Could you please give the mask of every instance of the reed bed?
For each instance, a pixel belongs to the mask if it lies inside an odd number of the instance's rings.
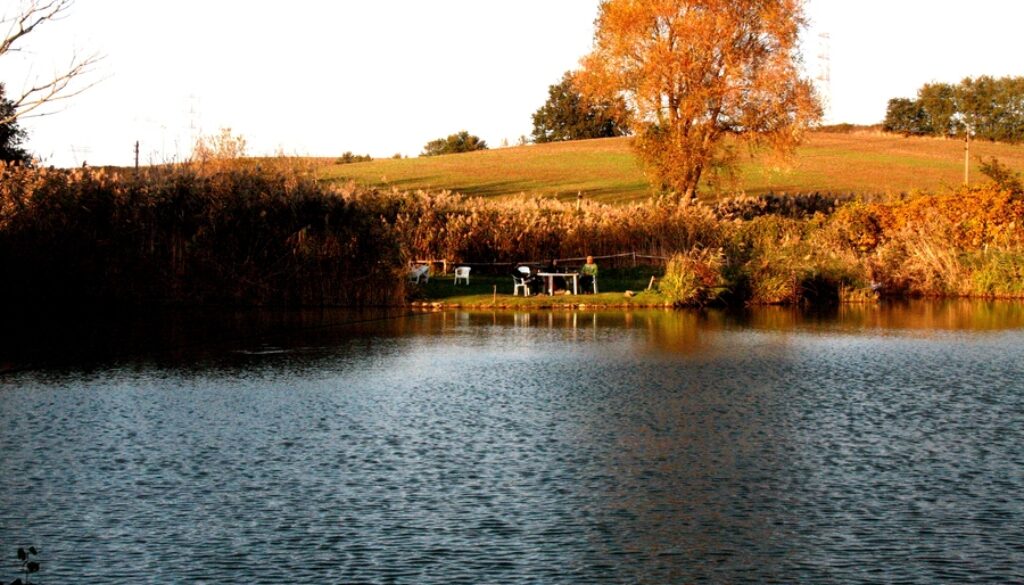
[[[411,260],[441,257],[453,263],[509,263],[630,253],[673,258],[662,280],[664,297],[683,305],[722,302],[785,304],[874,299],[879,295],[1024,297],[1024,203],[1020,195],[988,187],[949,194],[870,198],[826,195],[766,196],[690,205],[659,198],[622,206],[522,196],[502,199],[466,197],[447,192],[411,192],[318,182],[314,169],[293,166],[283,159],[227,164],[188,164],[129,171],[31,169],[14,166],[0,168],[0,265],[5,281],[0,297],[8,305],[80,302],[275,305],[395,305],[407,299],[405,272]]]
[[[403,246],[413,256],[420,258],[445,258],[455,262],[510,263],[573,257],[611,255],[626,251],[652,255],[665,255],[676,250],[719,245],[723,238],[722,225],[708,207],[678,205],[665,200],[618,206],[587,202],[580,205],[546,198],[517,197],[508,199],[467,198],[447,192],[434,193],[419,191],[411,194],[392,190],[389,194],[399,211],[394,218],[396,231],[402,235]],[[349,185],[348,190],[358,191],[357,187]]]
[[[192,164],[146,169],[136,174],[83,169],[69,171],[14,167],[0,168],[0,265],[6,285],[0,293],[8,308],[23,305],[82,303],[290,305],[357,305],[394,304],[404,297],[403,279],[397,277],[405,259],[391,225],[381,220],[373,198],[344,198],[295,171],[274,166],[242,168]]]

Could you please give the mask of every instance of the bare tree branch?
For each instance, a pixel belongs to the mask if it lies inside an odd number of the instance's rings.
[[[37,110],[42,106],[77,96],[98,83],[98,81],[76,88],[74,81],[91,71],[103,57],[95,53],[83,58],[73,54],[67,67],[48,80],[32,84],[10,100],[14,107],[13,113],[0,119],[0,125],[7,124],[23,117],[35,117],[48,114]],[[0,21],[0,25],[7,24],[7,33],[0,42],[0,58],[9,53],[18,51],[17,43],[41,24],[61,19],[75,0],[30,0],[13,16],[4,16]]]
[[[9,22],[10,26],[4,39],[0,44],[0,55],[7,53],[20,38],[28,34],[42,23],[56,19],[71,6],[73,0],[52,0],[45,2],[40,2],[36,0],[32,0],[22,10],[19,14],[13,17],[5,17],[2,22]]]

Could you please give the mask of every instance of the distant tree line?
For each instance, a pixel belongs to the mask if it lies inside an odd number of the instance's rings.
[[[809,129],[811,131],[817,133],[826,133],[851,134],[861,132],[879,132],[882,128],[882,124],[876,124],[866,125],[864,124],[838,123],[833,124],[821,124]]]
[[[1000,77],[982,76],[975,78],[966,78],[958,84],[940,83],[928,83],[919,89],[916,99],[894,98],[889,101],[883,130],[908,135],[941,136],[946,137],[963,136],[967,133],[976,138],[1007,142],[1024,142],[1024,77]]]

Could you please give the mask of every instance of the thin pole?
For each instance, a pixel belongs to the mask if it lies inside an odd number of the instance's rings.
[[[964,171],[964,185],[969,187],[969,158],[970,132],[968,128],[965,132],[965,148]]]
[[[139,165],[139,154],[140,146],[139,141],[136,141],[134,146],[135,164],[135,170],[138,171]]]

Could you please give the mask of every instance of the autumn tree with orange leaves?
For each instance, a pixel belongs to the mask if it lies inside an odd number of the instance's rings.
[[[580,88],[594,96],[625,98],[635,122],[634,147],[645,163],[653,184],[688,201],[695,198],[703,175],[729,173],[736,169],[737,148],[745,145],[750,148],[770,147],[779,152],[789,152],[800,142],[804,129],[820,119],[821,111],[810,81],[799,76],[798,33],[805,24],[802,0],[603,0],[600,6],[593,51],[581,61]]]

